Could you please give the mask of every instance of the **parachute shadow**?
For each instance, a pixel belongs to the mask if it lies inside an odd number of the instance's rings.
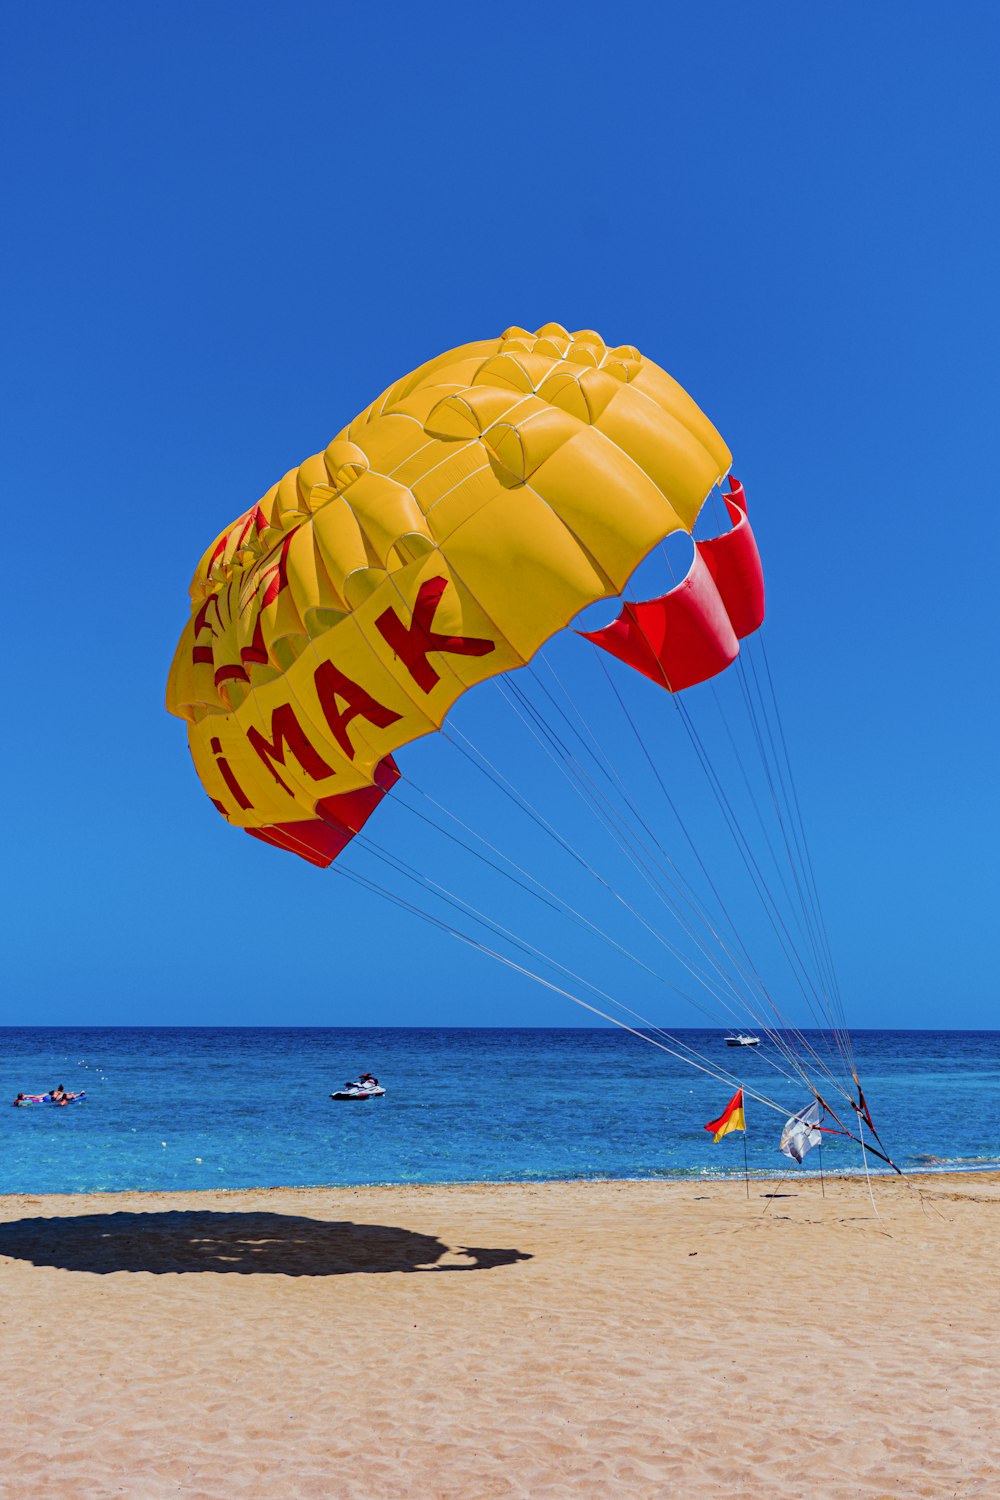
[[[460,1247],[454,1251],[437,1237],[396,1227],[346,1221],[331,1222],[274,1212],[187,1211],[131,1212],[28,1218],[0,1224],[0,1255],[42,1266],[101,1274],[118,1272],[260,1274],[307,1276],[430,1271],[437,1272],[488,1269],[532,1258],[517,1249]],[[462,1256],[461,1263],[440,1264],[444,1256]]]

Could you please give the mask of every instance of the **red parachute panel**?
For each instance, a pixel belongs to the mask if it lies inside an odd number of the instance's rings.
[[[375,782],[371,785],[325,798],[316,804],[317,818],[264,826],[258,829],[245,828],[246,833],[276,847],[292,852],[321,868],[328,867],[361,828],[379,804],[387,791],[399,780],[400,773],[392,757],[387,755],[376,767]]]
[[[674,693],[707,680],[724,670],[738,655],[740,640],[760,627],[764,617],[764,587],[760,556],[747,518],[744,486],[730,477],[730,489],[725,498],[732,529],[718,537],[696,543],[691,569],[680,584],[655,600],[625,604],[618,618],[600,631],[578,633]]]

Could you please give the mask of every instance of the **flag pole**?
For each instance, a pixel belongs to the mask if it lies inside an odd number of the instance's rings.
[[[819,1145],[820,1151],[820,1163],[821,1185],[822,1195],[825,1199],[825,1182],[823,1166],[823,1140],[822,1133]]]
[[[744,1127],[743,1131],[744,1141],[744,1156],[745,1172],[746,1194],[748,1202],[750,1198],[747,1153],[747,1137],[746,1118],[745,1099],[744,1102]]]

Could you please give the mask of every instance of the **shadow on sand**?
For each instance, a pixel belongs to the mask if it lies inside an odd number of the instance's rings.
[[[517,1249],[473,1247],[451,1248],[435,1237],[395,1227],[345,1221],[331,1222],[273,1212],[194,1211],[128,1212],[59,1217],[28,1218],[0,1224],[0,1255],[28,1261],[36,1265],[102,1274],[121,1271],[159,1273],[203,1272],[305,1276],[390,1272],[444,1272],[488,1269],[532,1258]]]

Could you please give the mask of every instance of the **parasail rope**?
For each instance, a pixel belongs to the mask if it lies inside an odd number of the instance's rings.
[[[786,900],[790,908],[794,909],[794,905],[787,881],[749,777],[743,757],[739,752],[734,735],[715,684],[711,688],[712,696],[731,750],[733,759],[738,769],[749,800],[754,812],[776,873]],[[797,925],[802,933],[801,919],[796,912]]]
[[[463,898],[376,844],[362,835],[360,844],[399,873],[425,889],[430,890],[447,904],[458,910],[523,952],[537,958],[589,990],[603,1001],[613,1005],[670,1041],[686,1053],[708,1062],[704,1055],[653,1023],[636,1011],[509,929],[492,917],[488,916]]]
[[[701,949],[707,960],[737,999],[731,978],[724,973],[715,957],[666,895],[645,864],[629,849],[625,840],[610,824],[596,804],[578,785],[573,787],[577,792],[656,895]],[[601,875],[596,876],[681,964],[708,989],[722,1007],[734,1018],[740,1019],[739,1015],[713,985],[698,965],[694,965],[611,886]],[[779,1051],[784,1050],[781,1038],[766,1026],[762,1019],[758,1017],[758,1023],[769,1035]],[[791,1066],[801,1071],[802,1082],[808,1087],[812,1087],[797,1058],[784,1052]],[[549,755],[572,784],[572,779],[561,759],[548,750]],[[533,731],[515,705],[511,706],[541,744],[540,736]],[[744,1001],[747,1010],[754,1013],[750,1002]]]
[[[706,1006],[650,965],[546,886],[409,779],[404,777],[407,785],[420,796],[517,872],[513,874],[442,826],[439,821],[424,814],[396,795],[395,803],[507,879],[551,909],[569,917],[575,924],[594,934],[656,981],[675,992],[715,1025],[717,1018]],[[785,1069],[767,1052],[758,1055],[789,1082],[797,1086],[803,1080]],[[628,1012],[663,1035],[668,1033],[636,1012]]]
[[[711,890],[752,974],[755,986],[765,998],[777,1016],[782,1019],[744,943],[726,906],[701,858],[688,830],[655,765],[629,711],[623,701],[602,657],[599,660],[607,681],[623,712],[665,798],[708,883]],[[732,954],[707,917],[702,917],[712,935],[724,950],[736,969],[749,981],[749,976]],[[748,1010],[758,1025],[767,1030],[769,1025],[748,1002]],[[676,868],[664,851],[664,857]],[[658,847],[663,848],[651,834]],[[821,1059],[817,1059],[821,1066],[825,1067]]]
[[[748,1096],[780,1116],[790,1116],[789,1110],[708,1059],[697,1061],[704,1056],[650,1023],[615,1000],[609,999],[658,1034],[675,1043],[679,1051],[593,1005],[579,996],[521,964],[381,884],[341,863],[331,866],[335,873],[420,918],[449,936],[547,989],[564,997],[580,1007],[728,1087],[737,1086]],[[841,1133],[861,1146],[868,1189],[876,1217],[882,1223],[874,1198],[860,1120],[858,1138],[846,1129]],[[914,1186],[893,1162],[883,1157],[910,1188]],[[923,1205],[923,1195],[919,1188],[915,1189]]]
[[[556,839],[557,843],[565,850],[674,957],[737,1019],[738,1014],[729,1007],[698,965],[693,965],[668,939],[591,864],[560,835],[557,831],[509,781],[468,737],[456,730],[455,731],[470,749],[466,750],[453,739],[449,740],[479,770],[510,797],[516,806]],[[717,961],[709,956],[709,961],[718,969]],[[726,981],[732,989],[732,982],[723,975]]]
[[[625,822],[606,796],[583,769],[573,754],[545,722],[529,699],[515,689],[518,699],[533,722],[529,723],[515,703],[510,704],[534,738],[540,744],[618,847],[626,856],[686,933],[700,948],[706,958],[735,997],[739,998],[731,977],[724,972],[715,955],[692,928],[690,923],[653,873],[647,860],[705,924],[712,936],[738,969],[723,939],[715,929],[692,892],[685,891],[683,879],[673,862],[651,834],[673,875],[664,870],[648,846]],[[645,827],[641,817],[636,819]]]
[[[331,868],[338,874],[420,917],[455,939],[480,952],[547,989],[563,996],[582,1008],[722,1083],[743,1087],[745,1094],[780,1115],[788,1115],[788,1110],[716,1066],[702,1064],[596,1007],[570,991],[519,963],[364,875],[336,862]]]
[[[840,1008],[846,1044],[853,1064],[853,1049],[850,1033],[846,1023],[846,1016],[827,926],[824,915],[807,835],[805,823],[800,804],[777,695],[764,639],[761,634],[760,649],[774,710],[779,737],[788,771],[788,778],[793,802],[800,826],[806,866],[813,891],[820,932],[828,958],[833,991]]]
[[[674,705],[686,729],[742,860],[788,963],[819,1030],[825,1034],[827,1021],[822,1003],[806,967],[803,963],[785,922],[735,815],[724,790],[708,759],[702,743],[685,705],[675,695]],[[792,1032],[833,1080],[834,1075],[797,1027],[791,1027]]]
[[[764,777],[766,781],[772,807],[784,847],[798,902],[797,907],[789,891],[784,872],[773,855],[790,910],[795,912],[799,931],[810,949],[817,975],[822,975],[823,967],[816,939],[815,930],[810,918],[783,814],[782,803],[776,785],[759,720],[754,708],[747,680],[743,650],[736,663],[736,678]],[[758,799],[751,788],[750,793],[753,804],[760,818]],[[717,706],[725,724],[725,713],[717,698]],[[825,984],[822,980],[819,987],[821,995],[825,989]]]
[[[742,654],[737,675],[744,704],[751,726],[795,885],[819,983],[819,989],[812,988],[823,1007],[832,1036],[845,1069],[851,1073],[851,1061],[834,1011],[828,974],[817,935],[815,913],[796,864],[796,851],[802,864],[797,826],[791,814],[791,808],[775,746],[774,735],[761,693],[752,657],[749,650],[746,654],[761,707],[761,715],[775,765],[773,773]],[[790,839],[788,830],[789,826],[793,831]]]
[[[808,847],[804,821],[798,798],[790,755],[784,733],[779,704],[767,657],[765,639],[761,631],[758,648],[765,669],[769,692],[770,710],[761,685],[761,675],[758,671],[755,651],[747,651],[746,660],[762,712],[776,772],[781,788],[803,875],[804,905],[807,898],[815,926],[818,941],[826,967],[830,996],[839,1002],[840,996],[829,939],[823,916],[814,869]],[[742,663],[744,680],[746,669]]]
[[[683,822],[673,801],[669,796],[657,769],[652,761],[633,720],[618,691],[603,659],[599,658],[605,677],[612,689],[621,709],[629,723],[637,740],[647,759],[674,815],[695,855],[702,870],[706,877],[726,920],[746,958],[753,972],[757,987],[779,1021],[783,1021],[779,1011],[751,960],[745,944],[739,937],[732,919],[706,869]],[[798,955],[791,940],[774,899],[761,875],[759,884],[755,883],[755,887],[786,956],[807,1002],[813,1011],[813,1017],[822,1032],[825,1028],[824,1020],[829,1023],[829,1016],[822,1019],[810,1002],[808,991],[788,952],[788,943],[791,943],[796,959]],[[728,801],[719,785],[712,783],[712,774],[703,748],[690,721],[686,721],[692,744],[708,777],[711,786],[725,818]],[[740,851],[753,883],[754,877],[750,864],[752,860],[760,875],[759,870],[737,820],[729,807],[730,818],[727,819],[727,823]],[[812,1057],[816,1063],[827,1075],[834,1086],[848,1099],[849,1095],[820,1056],[798,1029],[790,1028],[800,1044]],[[705,921],[714,938],[727,953],[727,956],[737,969],[742,969],[710,922]],[[748,1003],[748,1008],[759,1025],[765,1026],[763,1019],[756,1014],[752,1007]],[[784,929],[787,941],[783,940],[778,927],[779,921]],[[809,982],[808,972],[799,960],[800,967],[805,975],[806,981]],[[744,847],[740,847],[740,837],[742,837]],[[573,705],[578,717],[582,717]],[[764,893],[770,900],[770,908]],[[675,706],[680,707],[675,697]],[[744,980],[748,977],[743,970]],[[563,693],[569,697],[564,687]],[[764,886],[764,891],[760,890],[760,885]],[[778,921],[774,920],[776,913]]]
[[[580,1007],[725,1085],[741,1087],[746,1095],[778,1114],[787,1117],[790,1111],[689,1046],[651,1023],[621,1002],[581,980],[588,987],[675,1045],[668,1045],[595,1006],[578,995],[493,948],[397,893],[342,863],[332,866],[334,872],[417,916],[450,936],[553,992],[561,995]],[[845,1128],[843,1134],[861,1145],[869,1193],[876,1216],[881,1221],[873,1196],[862,1127],[857,1138]],[[369,840],[363,840],[374,854],[391,865],[394,861]],[[497,924],[492,925],[516,947],[527,947]],[[468,911],[490,930],[491,920],[468,906]],[[460,899],[448,893],[450,905],[467,906]],[[418,872],[409,872],[409,878],[427,884]],[[553,964],[571,977],[580,978],[557,964]],[[553,962],[537,950],[533,950],[546,962]],[[883,1158],[902,1176],[889,1159]]]
[[[717,779],[713,787],[724,818],[729,824],[731,831],[739,849],[741,837],[746,848],[746,854],[741,848],[740,852],[747,864],[747,855],[751,857],[764,890],[758,889],[758,894],[765,909],[768,913],[773,927],[775,925],[774,917],[768,907],[764,892],[770,901],[774,913],[778,918],[785,933],[795,958],[798,962],[807,983],[819,1002],[820,1000],[807,969],[802,963],[790,934],[788,934],[779,909],[760,871],[752,850],[744,835],[738,819],[734,815],[724,791]],[[846,1037],[846,1047],[843,1039],[838,1034],[838,1028],[832,1012],[820,1002],[821,1007],[824,1011],[827,1024],[841,1055],[841,1060],[852,1074],[854,1070],[851,1064],[853,1059],[850,1049],[849,1036],[846,1036],[846,1017],[843,1012],[843,1005],[840,1006],[841,1016],[843,1023],[843,1032]],[[748,706],[751,725],[757,740],[763,766],[769,782],[772,782],[770,770],[764,750],[759,725],[748,701]],[[772,783],[772,798],[788,856],[797,885],[798,879],[787,834],[784,827],[778,802],[774,795]],[[809,934],[809,943],[813,951],[813,956],[817,963],[817,972],[822,973],[823,965],[819,962],[812,930],[809,920],[809,914],[806,903],[802,901],[803,914]],[[714,486],[708,498],[711,499],[716,519],[717,530],[721,528],[722,524],[719,512],[719,502],[720,492],[718,486]],[[701,762],[711,785],[712,785],[712,777],[709,763],[700,746],[692,738],[692,743]],[[786,949],[785,954],[793,973],[796,978],[811,1009],[813,1009],[800,975],[793,962],[792,957]],[[664,542],[660,549],[672,580],[676,584],[676,578],[669,552]],[[773,735],[766,711],[763,716],[767,727],[768,736],[773,746]],[[688,716],[685,720],[690,735],[694,733],[693,721]],[[772,698],[774,703],[776,715],[780,718],[778,711],[776,694],[773,693],[773,680],[772,683]],[[787,754],[787,744],[785,744],[786,758],[790,777],[791,773],[791,766],[790,759]],[[675,695],[675,706],[679,711],[684,707]],[[751,790],[751,799],[759,816],[759,810]],[[774,929],[784,950],[785,945],[775,927]],[[664,685],[669,689],[670,685],[664,672]],[[742,674],[743,667],[741,655],[739,666]],[[748,866],[748,873],[753,881],[753,875]],[[819,1019],[814,1010],[813,1011],[814,1019]],[[763,710],[763,698],[761,694],[761,702]],[[825,1029],[821,1023],[820,1030]],[[741,689],[745,683],[741,681]],[[607,670],[605,666],[605,675],[607,676]],[[829,954],[829,947],[827,943],[827,951]],[[726,807],[722,806],[725,800]],[[730,816],[727,816],[727,807]],[[728,821],[731,815],[732,822]],[[820,989],[825,987],[822,983]],[[737,755],[737,761],[741,760]],[[751,666],[753,665],[751,656]]]
[[[589,728],[548,658],[544,663],[599,752],[599,757],[590,754],[607,779],[614,782],[623,801],[687,891],[686,899],[718,942],[722,942],[691,882],[685,879],[680,870],[635,804],[606,751]],[[724,903],[702,860],[687,828],[659,773],[659,769],[641,738],[631,717],[612,680],[608,678],[609,683],[655,778],[719,906],[722,915],[754,976],[757,985],[763,988],[763,983]],[[565,713],[555,701],[545,685],[539,682],[542,691],[570,729],[584,745],[583,737],[570,723]],[[607,677],[607,669],[602,655],[599,659]]]
[[[772,804],[798,895],[800,912],[793,904],[783,876],[778,874],[800,931],[809,946],[819,982],[817,987],[809,977],[808,971],[796,948],[796,955],[809,984],[839,1054],[841,1064],[849,1074],[852,1069],[830,1004],[817,940],[782,812],[782,806],[768,758],[764,740],[747,683],[741,654],[736,675],[765,778],[768,784]],[[728,733],[729,727],[717,695],[716,702]],[[751,788],[751,800],[760,818],[759,806]],[[766,724],[768,738],[774,743],[770,725]],[[795,944],[789,933],[789,941]],[[768,892],[773,903],[773,894]]]
[[[578,795],[583,796],[585,801],[589,801],[592,810],[604,824],[607,830],[649,885],[663,902],[692,938],[698,943],[708,960],[720,975],[723,973],[715,957],[706,950],[704,944],[691,929],[689,924],[679,912],[674,904],[669,898],[665,898],[662,888],[651,875],[647,866],[634,856],[618,833],[608,825],[607,818],[597,806],[595,800],[592,795],[588,798],[585,792],[581,792],[578,786]],[[560,742],[558,736],[553,733],[548,725],[542,720],[539,724],[541,735],[558,745],[562,753],[562,759],[549,748],[548,754],[571,780],[570,774],[562,762],[566,760],[576,765],[577,778],[583,777],[593,786],[591,779],[586,774],[572,756]],[[796,1028],[790,1028],[802,1047],[811,1054],[815,1062],[828,1076],[832,1085],[849,1098],[849,1096],[821,1058]],[[782,1047],[782,1043],[773,1029],[768,1027],[763,1018],[757,1014],[751,1003],[744,998],[743,1002],[762,1028],[769,1031],[776,1046]],[[709,930],[737,969],[741,969],[721,937],[709,923]],[[760,976],[756,975],[757,982],[765,999],[780,1020],[780,1014],[760,980]],[[795,1067],[802,1067],[792,1051],[786,1048],[786,1056],[790,1064]],[[529,704],[533,716],[538,724],[538,712]],[[728,986],[732,989],[732,982],[729,976],[723,976]],[[501,685],[501,692],[510,701],[509,696]],[[535,738],[541,742],[541,736],[532,730]],[[519,690],[515,689],[515,693],[520,695]],[[515,712],[519,712],[515,704]],[[521,714],[522,721],[525,715]],[[632,840],[636,839],[633,833]],[[747,977],[744,971],[743,978]]]
[[[623,700],[602,656],[598,660],[606,681],[627,721],[666,802],[699,866],[753,978],[754,986],[765,996],[766,986],[733,919],[714,882],[681,815],[662,778],[659,770],[639,732],[634,720]],[[704,917],[707,926],[717,941],[722,942],[708,918]],[[748,977],[742,967],[727,950],[730,961]],[[754,1019],[763,1027],[767,1024],[754,1015]],[[662,848],[658,840],[652,835],[658,847]]]

